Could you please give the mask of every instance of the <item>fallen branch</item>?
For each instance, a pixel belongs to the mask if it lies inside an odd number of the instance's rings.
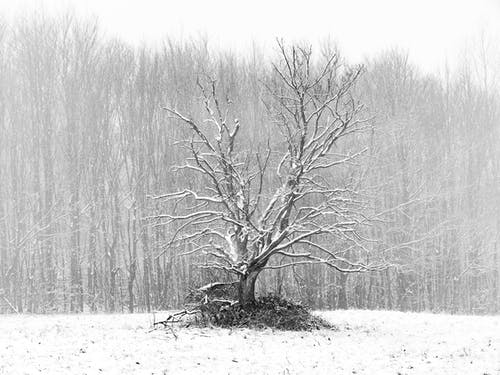
[[[185,310],[169,315],[165,320],[153,323],[153,326],[159,325],[163,325],[165,327],[169,327],[169,324],[177,323],[181,322],[183,317],[185,316],[194,315],[201,312],[199,311],[201,310],[195,310],[187,311],[189,310]]]

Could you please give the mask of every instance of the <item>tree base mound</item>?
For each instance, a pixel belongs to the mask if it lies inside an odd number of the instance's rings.
[[[254,305],[243,308],[239,303],[233,301],[216,299],[189,306],[191,309],[170,316],[166,321],[155,323],[167,326],[168,323],[175,323],[184,322],[188,325],[194,325],[204,327],[241,328],[261,329],[268,328],[280,330],[301,331],[307,331],[323,329],[336,329],[336,327],[325,320],[311,313],[309,309],[303,305],[286,300],[278,296],[272,295],[258,298]]]
[[[306,331],[325,328],[330,329],[334,328],[330,323],[312,314],[309,309],[300,304],[293,303],[278,296],[269,295],[258,299],[255,305],[243,308],[238,304],[230,305],[217,311],[210,311],[208,315],[205,311],[204,316],[207,322],[215,326],[226,328],[238,327],[253,328],[269,328],[281,330]]]

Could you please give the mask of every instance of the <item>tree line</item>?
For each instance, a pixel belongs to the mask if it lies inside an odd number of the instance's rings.
[[[147,311],[180,307],[189,289],[229,276],[214,269],[199,267],[207,262],[207,255],[191,253],[190,244],[170,241],[181,224],[157,220],[160,215],[181,213],[183,203],[154,199],[170,191],[199,190],[207,181],[181,168],[189,154],[181,145],[191,136],[164,107],[173,108],[194,118],[203,118],[203,97],[199,89],[200,79],[215,79],[222,97],[231,103],[231,112],[237,117],[248,148],[261,156],[284,145],[263,143],[277,131],[268,107],[269,87],[280,90],[273,78],[272,53],[256,49],[246,57],[210,48],[209,41],[165,41],[159,48],[137,47],[103,36],[97,23],[66,16],[55,19],[42,17],[17,21],[0,27],[0,312]],[[355,248],[343,241],[323,241],[348,259],[380,259],[391,266],[372,272],[340,272],[316,263],[281,268],[279,256],[271,268],[260,275],[256,288],[261,293],[279,293],[318,308],[377,308],[478,313],[498,312],[500,305],[500,264],[498,242],[500,232],[499,137],[498,91],[485,57],[476,55],[451,72],[439,76],[421,73],[402,52],[390,51],[366,62],[352,93],[362,104],[366,126],[334,147],[336,155],[360,155],[321,176],[335,186],[355,188],[370,224],[362,229],[363,244]],[[342,55],[332,45],[324,44],[319,56]],[[266,186],[277,187],[276,175],[265,174]],[[339,57],[339,70],[347,69],[350,63]]]

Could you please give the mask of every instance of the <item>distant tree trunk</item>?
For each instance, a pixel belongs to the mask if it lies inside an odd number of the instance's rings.
[[[152,269],[151,264],[149,250],[148,242],[148,238],[145,231],[142,235],[144,256],[143,260],[144,276],[144,291],[145,301],[147,312],[151,312],[151,287],[150,278]]]
[[[71,281],[71,287],[70,308],[72,312],[83,311],[83,290],[81,270],[80,259],[80,217],[78,205],[79,200],[79,196],[78,188],[76,187],[71,197],[72,216],[71,217],[71,254],[70,259]]]
[[[398,309],[403,310],[403,311],[409,309],[410,307],[406,302],[406,294],[408,287],[408,275],[405,275],[401,272],[397,272],[396,279],[396,288],[397,290],[396,295],[397,299]],[[388,287],[388,290],[390,290],[390,287]],[[388,284],[389,282],[389,277],[388,279]]]
[[[134,295],[134,283],[136,278],[137,260],[137,222],[137,210],[138,209],[134,208],[134,219],[132,225],[132,235],[130,235],[130,211],[129,214],[128,227],[129,239],[128,243],[129,249],[129,257],[130,261],[128,283],[128,293],[129,297],[128,306],[129,313],[133,313],[135,300]]]
[[[98,225],[95,211],[96,211],[95,207],[92,207],[91,212],[91,217],[92,223],[90,227],[89,233],[88,246],[88,255],[87,276],[88,280],[87,287],[88,301],[91,311],[93,312],[97,311],[96,303],[97,289],[97,253],[96,249],[97,245],[97,225]]]
[[[53,234],[54,230],[52,221],[53,213],[52,213],[54,202],[55,182],[53,148],[53,131],[50,117],[46,114],[42,127],[44,136],[42,138],[43,145],[42,150],[43,178],[45,190],[42,202],[43,202],[44,214],[43,225],[48,229],[46,230],[47,236],[43,240],[43,244],[45,259],[45,267],[47,272],[46,287],[46,294],[48,297],[48,309],[53,312],[56,308],[56,269],[57,265],[54,255],[54,247]]]
[[[347,287],[346,287],[348,275],[347,273],[341,273],[340,276],[340,280],[338,292],[337,307],[339,309],[346,309],[348,308],[347,297]]]
[[[136,260],[135,258],[131,260],[131,262],[129,271],[128,288],[129,300],[128,307],[129,313],[133,313],[134,311],[134,298],[133,287],[136,275]],[[134,243],[133,247],[136,247],[135,243]]]
[[[392,310],[393,306],[392,299],[391,277],[391,273],[389,269],[386,269],[385,272],[387,286],[386,284],[386,308],[390,310]]]
[[[500,299],[500,278],[498,252],[498,244],[499,243],[495,242],[494,249],[494,272],[492,292],[492,312],[496,312],[499,311]]]

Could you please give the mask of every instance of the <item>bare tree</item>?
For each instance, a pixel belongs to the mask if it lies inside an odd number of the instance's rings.
[[[237,276],[240,305],[247,306],[255,303],[255,284],[258,276],[265,269],[276,269],[301,264],[325,264],[343,273],[362,272],[382,267],[352,257],[355,248],[358,256],[365,251],[361,228],[368,222],[363,213],[363,204],[355,189],[355,181],[338,184],[324,172],[350,164],[362,152],[343,154],[337,152],[337,143],[343,138],[364,128],[365,121],[359,117],[362,107],[352,96],[352,89],[362,71],[361,67],[352,68],[342,65],[337,54],[330,54],[318,63],[314,62],[311,48],[296,46],[288,47],[279,42],[280,62],[273,66],[273,77],[267,85],[270,95],[267,105],[277,133],[269,136],[265,153],[255,152],[246,144],[239,120],[231,118],[230,99],[222,100],[216,80],[209,80],[208,85],[200,84],[206,117],[201,121],[189,117],[172,108],[165,109],[188,128],[192,136],[184,144],[191,152],[186,164],[176,168],[201,175],[205,183],[197,190],[186,189],[154,198],[173,200],[178,207],[184,206],[184,212],[159,215],[153,218],[178,223],[178,228],[170,242],[170,247],[185,241],[191,246],[187,253],[203,252],[209,255],[206,262],[199,266],[224,270]],[[269,260],[278,254],[289,260],[273,266]]]

